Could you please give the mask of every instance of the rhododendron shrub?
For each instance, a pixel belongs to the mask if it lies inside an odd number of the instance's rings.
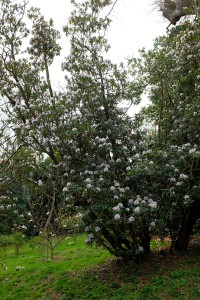
[[[140,165],[144,155],[143,151],[148,149],[148,140],[145,130],[139,128],[139,120],[133,120],[127,114],[127,103],[123,109],[119,107],[122,101],[138,103],[142,86],[141,82],[131,76],[123,65],[117,66],[105,57],[109,49],[105,34],[110,23],[110,19],[101,17],[102,6],[93,1],[86,1],[82,6],[74,3],[75,7],[68,24],[64,29],[71,41],[71,51],[62,68],[67,72],[68,93],[72,107],[74,104],[73,121],[73,128],[64,150],[68,150],[64,158],[66,165],[66,178],[70,178],[63,189],[68,202],[80,206],[83,210],[83,221],[85,230],[88,234],[86,241],[89,244],[95,243],[104,247],[117,256],[121,256],[127,259],[133,257],[138,253],[150,251],[149,243],[155,227],[155,217],[157,209],[157,203],[153,196],[151,187],[140,179]],[[146,156],[143,160],[147,170],[151,164]],[[138,174],[132,171],[138,168]]]
[[[63,190],[66,195],[69,202],[74,201],[76,205],[81,205],[83,209],[83,219],[85,230],[88,234],[87,243],[95,242],[105,247],[112,253],[118,256],[130,257],[137,253],[139,248],[149,253],[150,232],[153,232],[155,227],[155,219],[157,203],[151,194],[151,188],[145,181],[145,187],[141,179],[140,162],[142,155],[142,146],[140,142],[138,145],[133,130],[133,134],[129,133],[129,138],[125,137],[125,146],[123,143],[125,132],[121,137],[118,132],[118,138],[115,149],[116,159],[113,158],[112,153],[113,150],[107,137],[101,139],[97,134],[91,145],[97,149],[91,149],[84,159],[82,167],[79,163],[80,168],[76,168],[76,172],[71,177],[71,182],[68,182]],[[118,128],[112,121],[112,134]],[[143,170],[145,176],[148,177],[148,171]],[[149,167],[148,159],[146,159],[147,170]],[[139,169],[136,175],[133,169]]]
[[[146,120],[150,121],[156,129],[156,133],[153,147],[157,157],[157,162],[162,168],[159,175],[159,179],[162,183],[158,205],[159,211],[159,223],[165,231],[169,231],[172,238],[172,246],[179,250],[185,250],[187,249],[192,229],[200,215],[200,200],[199,196],[200,186],[200,179],[199,175],[200,165],[200,119],[199,110],[200,106],[199,89],[200,68],[197,62],[199,58],[199,13],[197,9],[197,15],[191,20],[185,22],[169,31],[167,35],[156,40],[153,50],[147,52],[141,51],[141,60],[137,61],[143,80],[145,80],[150,101],[150,105],[143,110],[143,116]],[[166,182],[162,181],[165,177]]]

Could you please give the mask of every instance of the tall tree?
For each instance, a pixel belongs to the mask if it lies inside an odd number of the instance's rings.
[[[166,183],[163,182],[161,193],[160,211],[164,210],[167,225],[172,234],[175,248],[181,250],[187,249],[192,229],[200,215],[199,186],[200,182],[199,171],[200,166],[199,155],[199,146],[200,142],[199,137],[199,131],[200,125],[199,120],[199,76],[200,72],[198,63],[199,51],[199,44],[198,40],[199,32],[199,14],[192,22],[187,21],[182,25],[171,30],[166,37],[157,38],[154,49],[148,52],[142,51],[142,55],[144,59],[140,65],[149,91],[149,97],[151,101],[151,105],[147,108],[144,111],[148,119],[152,121],[157,128],[156,133],[157,135],[154,146],[157,152],[164,156],[158,160],[163,167],[162,175],[167,179]]]
[[[128,260],[142,251],[149,252],[150,232],[150,223],[154,226],[156,202],[152,200],[148,190],[143,190],[144,185],[138,185],[140,176],[135,174],[134,169],[139,169],[139,162],[146,143],[144,133],[137,129],[137,122],[132,120],[126,113],[127,107],[123,108],[119,107],[122,101],[133,102],[137,103],[140,95],[142,83],[128,73],[123,64],[117,66],[106,58],[109,47],[105,34],[110,23],[109,17],[103,17],[102,8],[106,8],[110,1],[105,1],[101,4],[96,1],[86,1],[81,5],[73,1],[75,7],[65,31],[71,40],[71,53],[62,67],[68,72],[68,88],[71,99],[71,105],[74,105],[74,113],[70,138],[65,148],[70,156],[64,158],[68,168],[67,172],[72,175],[64,190],[70,201],[83,207],[83,219],[88,236],[86,242],[101,245],[117,256],[121,256]]]
[[[51,175],[51,191],[47,189],[42,192],[48,194],[48,205],[47,210],[50,211],[52,206],[55,210],[59,207],[55,201],[60,202],[60,197],[53,197],[54,193],[59,193],[58,191],[62,190],[62,184],[57,171],[57,181],[55,184],[56,172],[56,167],[60,161],[61,157],[58,148],[58,141],[60,136],[64,134],[62,119],[66,117],[62,110],[64,103],[62,94],[58,96],[58,92],[54,92],[51,83],[49,67],[52,63],[54,59],[60,52],[60,47],[57,41],[60,36],[59,32],[53,28],[53,20],[45,21],[43,16],[40,13],[39,9],[33,8],[27,11],[27,1],[3,0],[0,4],[1,10],[0,14],[1,34],[0,42],[1,46],[0,55],[0,92],[2,99],[2,110],[5,116],[5,124],[9,124],[9,137],[14,141],[16,146],[12,154],[10,146],[10,155],[6,152],[9,169],[8,172],[17,181],[20,177],[26,187],[27,184],[30,193],[30,182],[33,181],[32,191],[34,195],[34,186],[38,187],[37,182],[33,177],[36,172],[33,168],[39,168],[37,158],[44,154],[52,159],[52,164],[48,171]],[[24,22],[26,17],[33,22],[30,30]],[[33,152],[37,159],[32,160]],[[42,211],[38,211],[39,216]]]
[[[57,43],[60,34],[54,29],[52,19],[48,23],[40,14],[39,10],[35,9],[30,10],[28,16],[33,22],[32,31],[29,30],[24,22],[24,18],[27,12],[27,3],[24,1],[20,3],[14,0],[4,1],[1,1],[1,14],[0,18],[1,26],[1,44],[0,61],[1,65],[0,70],[1,73],[0,88],[1,95],[6,103],[8,104],[6,113],[9,120],[10,124],[15,124],[15,132],[17,135],[20,143],[24,143],[30,145],[47,154],[53,159],[56,164],[57,161],[50,140],[45,145],[36,131],[30,130],[30,126],[34,127],[39,126],[38,121],[42,112],[42,103],[45,108],[49,94],[49,101],[53,106],[53,94],[49,72],[49,66],[52,62],[55,56],[59,54],[60,47]],[[27,41],[30,36],[30,47],[26,50]],[[43,131],[43,138],[47,137],[48,133],[47,129],[45,134]],[[24,57],[26,52],[31,55],[27,58]],[[45,70],[46,77],[44,78],[42,73]]]

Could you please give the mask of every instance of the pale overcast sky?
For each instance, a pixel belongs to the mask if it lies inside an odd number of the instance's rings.
[[[151,48],[153,44],[153,41],[156,37],[165,33],[168,23],[162,17],[158,9],[154,9],[154,4],[155,0],[118,0],[110,16],[113,21],[108,34],[108,39],[112,47],[110,52],[112,60],[115,62],[120,62],[125,57],[132,55],[136,56],[139,49],[143,47],[147,48]],[[30,0],[29,2],[31,6],[36,6],[41,8],[42,14],[48,18],[52,17],[56,28],[62,31],[62,27],[66,24],[72,8],[71,1],[69,0]],[[65,38],[61,42],[66,51],[69,51],[69,47]]]
[[[118,62],[123,61],[124,58],[132,55],[137,56],[138,50],[144,47],[150,49],[153,45],[153,41],[157,36],[165,34],[167,27],[169,23],[164,20],[159,11],[153,4],[156,0],[118,0],[110,16],[113,21],[108,34],[108,40],[111,45],[110,56],[113,62]],[[40,7],[42,12],[46,18],[53,18],[55,26],[58,30],[62,31],[62,27],[66,24],[72,8],[71,1],[69,0],[29,0],[30,5],[33,6]],[[55,63],[53,64],[52,81],[56,86],[58,82],[62,83],[62,76],[60,70],[60,65],[63,58],[57,58]],[[66,38],[64,36],[61,41],[61,45],[63,49],[62,56],[67,56],[69,52],[69,44]]]

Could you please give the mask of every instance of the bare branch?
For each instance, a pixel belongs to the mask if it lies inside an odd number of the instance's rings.
[[[7,270],[7,266],[2,262],[0,262],[0,264],[4,270]]]
[[[110,15],[113,10],[115,6],[118,1],[119,0],[116,0],[113,4],[111,8],[111,9],[107,15],[107,17]]]

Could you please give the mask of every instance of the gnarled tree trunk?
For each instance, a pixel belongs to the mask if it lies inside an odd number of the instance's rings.
[[[171,24],[176,25],[176,24],[180,19],[182,17],[189,14],[188,9],[192,8],[195,4],[198,5],[198,0],[159,0],[159,5],[160,9],[162,12],[163,16],[169,20]]]
[[[197,200],[187,213],[183,218],[183,220],[179,234],[174,246],[175,249],[179,251],[187,251],[190,239],[191,234],[194,226],[198,218],[199,220],[200,216],[200,199],[197,199]]]

